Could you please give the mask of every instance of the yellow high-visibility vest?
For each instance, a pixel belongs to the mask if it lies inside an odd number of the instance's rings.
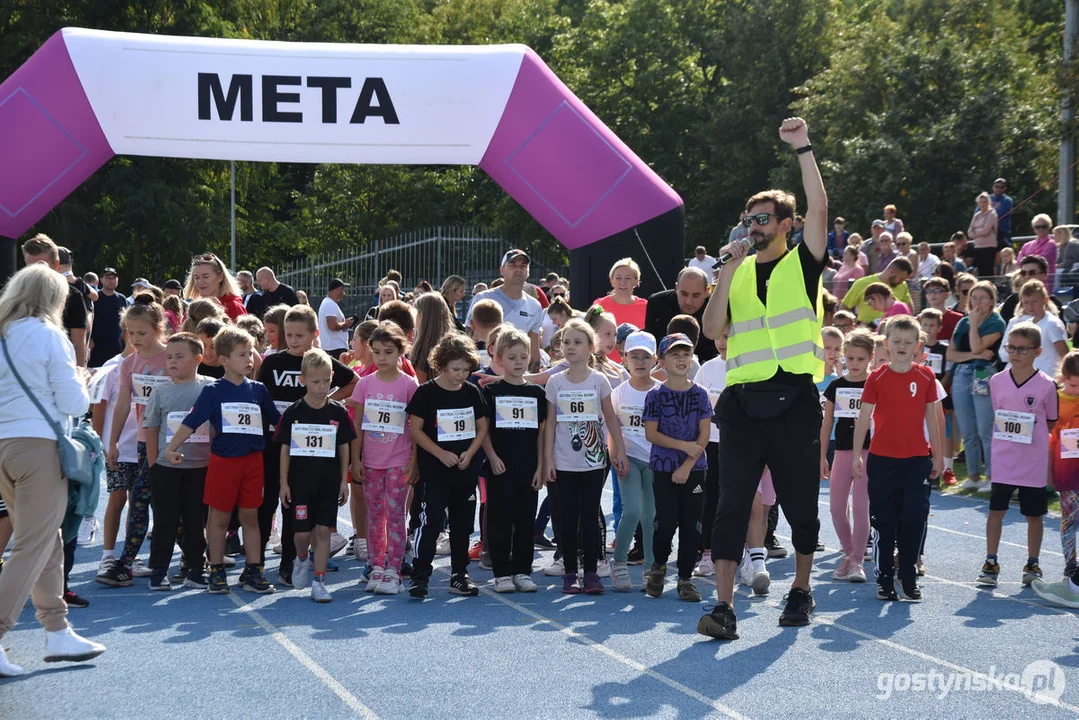
[[[757,293],[756,256],[748,258],[736,271],[731,284],[729,299],[731,316],[727,362],[727,384],[751,383],[771,379],[780,368],[790,373],[811,375],[816,383],[824,378],[824,353],[821,332],[823,318],[822,283],[818,280],[816,308],[810,304],[805,292],[805,283],[798,252],[794,249],[781,259],[772,272],[766,293],[766,305],[761,303]]]

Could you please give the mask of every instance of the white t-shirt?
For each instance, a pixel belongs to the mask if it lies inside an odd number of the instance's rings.
[[[726,361],[718,356],[705,362],[697,373],[694,382],[709,392],[709,397],[713,404],[713,408],[719,396],[726,387]],[[713,422],[710,429],[710,442],[719,442],[719,435],[718,426]]]
[[[648,390],[642,391],[635,390],[628,381],[620,384],[612,392],[612,403],[615,411],[618,416],[628,456],[645,463],[650,462],[651,444],[644,438],[644,427],[642,418],[644,405]],[[661,383],[653,382],[653,388]]]
[[[523,332],[541,334],[543,329],[543,309],[538,300],[523,292],[521,299],[511,298],[500,287],[476,294],[469,307],[466,319],[466,326],[472,317],[472,310],[478,300],[485,299],[491,299],[498,303],[503,309],[503,319]]]
[[[716,271],[713,267],[716,262],[715,258],[706,254],[703,259],[700,260],[695,256],[690,259],[687,266],[693,268],[698,268],[704,272],[709,279],[713,278]]]
[[[339,323],[345,322],[345,317],[338,304],[329,297],[325,297],[321,302],[318,313],[318,325],[322,350],[326,351],[348,349],[348,330],[330,330],[326,321],[328,317],[335,317]]]
[[[1067,331],[1063,322],[1054,314],[1046,312],[1041,320],[1036,323],[1041,332],[1041,353],[1034,361],[1034,367],[1052,378],[1056,377],[1062,357],[1058,352],[1054,344],[1057,340],[1067,342]],[[1015,325],[1021,322],[1031,322],[1032,318],[1028,315],[1016,315],[1009,321],[998,353],[1002,361],[1007,364],[1006,370],[1010,365],[1004,346],[1008,344],[1007,339],[1009,334]]]

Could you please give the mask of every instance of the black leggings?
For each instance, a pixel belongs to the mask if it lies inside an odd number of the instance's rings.
[[[654,563],[664,567],[671,552],[673,536],[677,527],[679,540],[678,557],[678,571],[680,579],[690,579],[696,560],[701,531],[701,518],[704,495],[703,485],[705,478],[705,470],[698,470],[690,473],[688,480],[683,484],[674,484],[671,473],[654,471],[653,478],[656,512],[653,545]]]
[[[533,545],[533,525],[539,494],[531,487],[532,473],[513,475],[508,474],[488,477],[486,483],[487,511],[486,515],[487,531],[485,549],[489,549],[494,577],[506,577],[519,574],[531,575],[534,552]]]
[[[548,493],[544,503],[548,503],[552,528],[555,536],[556,548],[554,556],[555,561],[562,558],[562,549],[558,541],[561,534],[560,528],[561,524],[561,508],[559,498],[559,489],[556,483],[546,485]],[[597,511],[598,545],[598,557],[603,558],[606,554],[607,530],[606,518],[600,506]],[[579,523],[576,531],[578,552],[583,546],[583,538],[581,525]],[[609,472],[609,468],[604,471],[604,483]],[[636,536],[640,537],[640,528],[639,523]]]
[[[578,534],[572,530],[580,527],[581,537],[580,548],[583,554],[585,573],[596,572],[598,560],[603,549],[599,523],[590,519],[599,516],[602,493],[608,469],[603,468],[594,470],[574,472],[568,471],[557,471],[557,498],[552,500],[552,510],[559,518],[559,526],[556,532],[566,574],[576,574],[578,569]]]
[[[182,547],[183,557],[189,569],[201,569],[206,545],[204,531],[207,507],[202,503],[207,468],[171,468],[158,463],[150,467],[151,502],[155,520],[155,527],[151,542],[149,567],[154,570],[168,570],[172,556],[173,546],[177,539],[177,529],[182,523],[183,531]]]
[[[439,474],[425,478],[420,517],[421,523],[416,544],[416,555],[413,565],[413,578],[430,579],[438,535],[445,528],[448,508],[449,536],[451,551],[451,567],[453,574],[466,573],[469,562],[469,542],[473,531],[476,511],[477,481],[476,470],[470,469],[443,468]]]
[[[272,523],[279,504],[280,488],[280,453],[282,445],[272,441],[264,453],[264,495],[262,504],[258,510],[258,519],[261,539],[260,562],[265,564],[268,540],[272,532]],[[279,533],[282,548],[280,568],[291,568],[296,557],[295,537],[295,518],[293,505],[288,508],[282,508],[282,522]]]
[[[988,248],[974,248],[974,261],[979,279],[985,279],[994,275],[995,269],[995,261],[998,250],[995,246]]]

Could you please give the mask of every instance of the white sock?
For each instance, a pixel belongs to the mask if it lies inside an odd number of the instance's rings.
[[[947,456],[944,460],[944,466],[945,470],[953,470],[954,459]]]
[[[758,563],[762,569],[766,555],[766,550],[762,547],[754,548],[749,549],[749,555],[754,565],[754,569],[758,570]]]
[[[102,559],[115,559],[115,549],[110,550],[108,549],[104,549],[102,555]]]

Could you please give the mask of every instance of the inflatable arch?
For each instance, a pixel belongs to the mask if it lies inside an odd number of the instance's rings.
[[[571,252],[571,278],[576,299],[586,302],[608,290],[607,271],[614,259],[647,250],[642,291],[656,290],[682,266],[684,219],[681,198],[582,103],[530,48],[519,45],[473,46],[398,46],[276,42],[134,34],[67,28],[56,33],[0,87],[0,235],[16,239],[116,154],[221,160],[389,164],[473,164],[482,168]]]

